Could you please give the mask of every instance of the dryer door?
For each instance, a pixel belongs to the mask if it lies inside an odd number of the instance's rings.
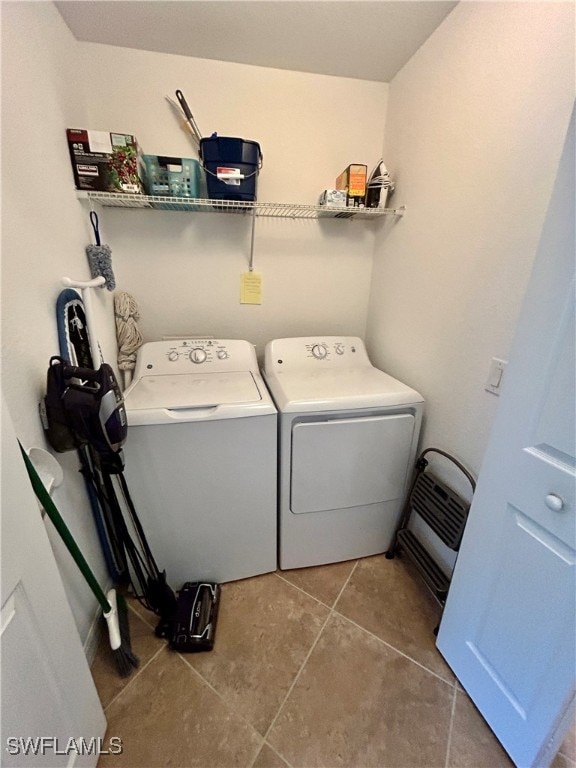
[[[292,429],[291,511],[297,514],[356,507],[389,501],[400,497],[404,489],[415,420],[412,414],[400,414],[296,423]]]

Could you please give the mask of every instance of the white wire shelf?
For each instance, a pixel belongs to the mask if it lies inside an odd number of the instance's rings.
[[[332,208],[324,206],[277,203],[247,202],[202,199],[117,193],[77,191],[78,198],[89,200],[105,207],[111,207],[221,213],[252,214],[258,217],[268,217],[302,219],[336,218],[345,219],[372,219],[384,216],[403,216],[405,212],[405,205],[397,208],[371,209]]]

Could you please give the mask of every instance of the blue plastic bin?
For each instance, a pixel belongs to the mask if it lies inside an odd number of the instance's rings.
[[[197,198],[201,197],[200,189],[201,171],[198,160],[187,158],[178,158],[165,156],[143,155],[143,159],[145,171],[144,176],[144,184],[147,194],[154,196],[189,198]],[[172,209],[173,205],[169,203],[157,203],[153,207]],[[190,206],[191,211],[194,206]]]
[[[210,199],[238,201],[256,201],[257,180],[263,157],[260,146],[257,142],[239,138],[214,136],[201,139],[199,153],[206,176],[207,192]]]

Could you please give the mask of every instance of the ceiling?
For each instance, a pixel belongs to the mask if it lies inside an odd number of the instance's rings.
[[[55,4],[76,39],[144,50],[321,74],[389,82],[458,3],[438,0],[95,0],[65,0]]]

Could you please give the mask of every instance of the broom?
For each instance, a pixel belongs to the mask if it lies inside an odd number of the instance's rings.
[[[103,615],[107,622],[110,644],[118,672],[123,677],[127,677],[139,663],[139,658],[131,651],[127,606],[123,596],[117,596],[114,589],[109,590],[106,596],[102,590],[64,521],[49,495],[29,458],[19,442],[20,448],[33,489],[37,497],[84,577],[103,610]]]

